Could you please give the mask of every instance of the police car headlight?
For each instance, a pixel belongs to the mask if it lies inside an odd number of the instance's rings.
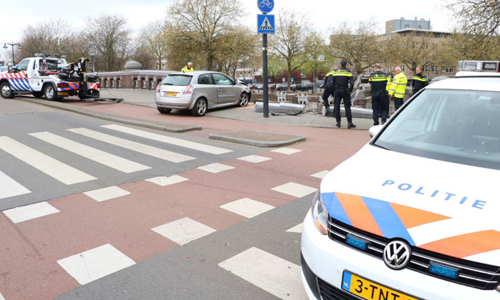
[[[311,209],[314,222],[317,228],[322,234],[327,235],[328,233],[327,228],[328,228],[327,224],[328,220],[328,212],[322,199],[320,190],[318,188],[318,190],[314,196]]]

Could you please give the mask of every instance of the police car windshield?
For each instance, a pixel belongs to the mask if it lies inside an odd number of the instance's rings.
[[[415,98],[391,123],[377,139],[374,144],[389,150],[418,156],[474,166],[500,170],[500,93],[485,91],[439,90],[428,89]]]

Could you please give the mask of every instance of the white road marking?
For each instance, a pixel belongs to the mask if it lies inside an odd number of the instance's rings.
[[[59,265],[82,285],[86,284],[126,268],[135,264],[135,262],[124,254],[109,244],[101,246],[63,259],[57,261]]]
[[[229,170],[234,169],[234,167],[218,163],[215,163],[204,166],[199,167],[197,168],[211,173],[218,173]]]
[[[39,203],[33,204],[25,206],[15,208],[3,211],[3,212],[8,218],[12,220],[13,223],[19,223],[25,221],[34,219],[53,214],[60,212],[54,207],[46,202],[41,202]]]
[[[320,178],[318,179],[322,179],[331,171],[324,170],[326,171],[323,171],[316,173],[312,175],[311,176],[311,177]]]
[[[2,199],[20,195],[31,193],[32,192],[14,180],[4,173],[0,171],[0,199]]]
[[[189,179],[176,175],[168,177],[166,177],[166,176],[147,179],[145,181],[151,182],[161,186],[166,186],[182,182],[186,181],[190,180]]]
[[[102,125],[101,127],[125,133],[149,139],[178,146],[195,150],[213,154],[217,155],[232,152],[232,150],[217,147],[203,144],[170,137],[162,135],[140,130],[118,125]]]
[[[266,161],[271,160],[271,158],[263,157],[264,156],[253,155],[249,155],[251,156],[242,157],[237,159],[253,163],[260,163]]]
[[[107,201],[108,200],[118,198],[123,196],[130,195],[131,193],[127,191],[116,186],[111,186],[113,187],[109,187],[95,190],[86,192],[84,192],[84,194],[99,202]]]
[[[248,198],[244,198],[239,200],[220,206],[222,208],[245,217],[250,218],[254,217],[263,213],[271,210],[276,207]]]
[[[220,263],[219,266],[251,283],[277,297],[281,299],[294,300],[298,300],[307,299],[301,280],[301,267],[274,255],[254,247],[253,247],[227,260]]]
[[[297,153],[303,151],[301,150],[291,148],[281,147],[283,148],[274,149],[276,150],[271,150],[271,152],[274,152],[288,155]]]
[[[193,220],[189,218],[184,218],[179,220],[156,227],[151,229],[155,232],[171,240],[180,245],[183,245],[217,231],[215,229]]]
[[[303,223],[299,224],[287,230],[286,232],[295,233],[302,233],[303,224],[301,224]]]
[[[291,182],[274,188],[272,188],[272,190],[286,194],[300,198],[310,194],[316,192],[317,189],[303,185]]]
[[[190,156],[184,155],[177,153],[154,147],[128,140],[91,130],[83,128],[78,128],[74,129],[68,129],[68,131],[72,132],[91,138],[123,148],[157,158],[168,161],[176,163],[185,162],[185,161],[194,160],[195,158]]]
[[[48,156],[8,137],[4,136],[0,138],[0,149],[1,149],[44,173],[67,185],[95,180],[96,178]]]
[[[5,299],[1,293],[0,294],[0,300],[5,300]]]
[[[58,136],[48,132],[41,132],[39,133],[32,133],[30,135],[44,141],[81,156],[122,172],[129,173],[150,169],[150,167],[131,161],[109,153],[99,150],[77,142],[72,141],[63,137]]]

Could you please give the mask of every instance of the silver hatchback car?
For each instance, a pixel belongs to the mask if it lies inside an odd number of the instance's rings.
[[[162,113],[169,113],[173,109],[187,109],[192,111],[193,115],[198,116],[203,116],[208,109],[237,105],[242,107],[247,106],[251,98],[251,92],[248,86],[241,84],[222,73],[211,71],[196,71],[185,73],[178,72],[172,73],[165,77],[157,88],[155,100],[158,110]]]

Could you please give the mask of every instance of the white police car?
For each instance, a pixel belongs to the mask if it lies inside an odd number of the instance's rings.
[[[487,300],[491,299],[500,300],[500,195],[500,62],[470,62],[461,62],[456,78],[444,80],[431,84],[403,105],[386,125],[370,129],[373,139],[357,153],[330,172],[323,180],[303,224],[302,245],[302,279],[309,298],[328,300],[334,299],[405,300],[420,299]]]

